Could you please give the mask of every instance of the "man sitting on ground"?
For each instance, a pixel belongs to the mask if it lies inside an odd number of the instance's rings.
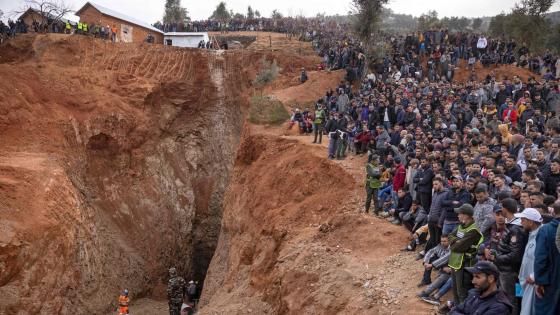
[[[462,303],[451,310],[451,315],[473,315],[477,314],[494,315],[511,314],[512,310],[512,306],[505,292],[498,288],[498,281],[500,273],[498,269],[493,263],[485,261],[480,261],[475,266],[466,268],[467,271],[472,274],[473,282],[475,289],[470,291],[467,299]]]

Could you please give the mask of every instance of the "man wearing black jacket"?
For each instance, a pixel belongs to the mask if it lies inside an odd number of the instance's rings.
[[[557,198],[558,198],[557,189],[558,185],[560,185],[560,159],[557,158],[552,160],[551,165],[551,171],[548,177],[544,179],[545,188],[544,190],[546,194],[551,195]]]
[[[337,131],[338,127],[337,118],[338,118],[338,114],[333,114],[335,115],[330,115],[329,119],[326,124],[325,126],[325,130],[327,133],[329,137],[328,154],[328,158],[330,159],[334,159],[337,147],[337,143],[339,138]]]
[[[338,141],[337,146],[335,153],[335,157],[338,159],[342,159],[345,158],[347,144],[348,122],[346,116],[341,114],[341,116],[337,123],[337,127],[338,133],[340,136],[340,138],[336,140]]]
[[[506,160],[505,167],[505,175],[511,178],[512,181],[520,181],[522,180],[521,176],[522,172],[520,168],[516,163],[516,159],[512,156],[508,156]]]
[[[442,235],[448,235],[460,224],[457,213],[453,209],[457,208],[463,204],[471,203],[471,194],[463,188],[463,178],[460,176],[453,176],[452,181],[452,189],[448,191],[447,196],[442,202],[442,214],[440,217],[439,223],[438,225],[443,227]]]
[[[395,108],[387,103],[382,101],[381,105],[378,110],[378,114],[381,121],[383,121],[383,125],[385,126],[385,129],[389,129],[390,127],[395,125],[396,121],[396,115]]]
[[[412,205],[412,198],[409,192],[404,188],[404,187],[399,189],[397,193],[398,197],[398,201],[396,209],[392,209],[393,217],[392,223],[397,225],[401,224],[401,213],[408,213]]]
[[[497,94],[496,95],[496,102],[497,106],[500,106],[505,103],[508,97],[510,96],[508,92],[505,88],[505,86],[504,84],[500,84],[499,90]]]
[[[417,183],[417,187],[419,199],[423,209],[430,209],[432,198],[432,192],[434,173],[431,167],[431,162],[425,157],[421,157],[421,166],[418,171],[414,179],[413,178],[414,183]]]
[[[514,308],[512,314],[518,314],[519,307],[515,293],[515,288],[527,240],[527,235],[523,229],[520,219],[513,216],[517,211],[517,202],[513,199],[507,198],[502,201],[502,209],[496,214],[505,216],[506,222],[506,228],[504,236],[501,239],[495,251],[486,248],[484,254],[486,259],[493,262],[497,266],[500,271],[500,275],[499,279],[502,288],[506,293]]]

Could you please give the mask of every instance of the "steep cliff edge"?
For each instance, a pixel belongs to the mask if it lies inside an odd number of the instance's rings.
[[[0,256],[0,313],[24,312],[33,314],[82,313],[101,313],[110,310],[119,290],[126,287],[137,296],[148,294],[166,279],[167,267],[176,266],[183,275],[202,280],[216,245],[221,221],[222,198],[235,157],[242,129],[246,100],[243,93],[250,81],[238,55],[135,44],[118,45],[76,36],[42,35],[19,37],[0,47],[0,139]]]

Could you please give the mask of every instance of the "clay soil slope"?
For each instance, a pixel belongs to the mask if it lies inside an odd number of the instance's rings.
[[[134,298],[149,294],[167,280],[167,267],[176,266],[183,275],[202,280],[216,244],[221,220],[221,203],[240,137],[246,101],[243,92],[249,84],[242,60],[234,54],[221,54],[159,46],[128,44],[116,45],[79,36],[55,35],[23,35],[0,46],[0,219],[0,314],[99,314],[113,311],[119,291],[127,287]]]

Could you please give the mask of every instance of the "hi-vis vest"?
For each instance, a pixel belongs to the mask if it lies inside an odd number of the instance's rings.
[[[70,30],[71,28],[71,24],[68,22],[66,22],[66,29]]]
[[[370,177],[368,170],[372,172],[373,173],[379,173],[379,175],[381,175],[379,166],[374,164],[370,162],[366,166],[366,184],[370,186],[369,187],[373,189],[378,188],[382,187],[381,186],[380,176],[376,178]]]
[[[86,32],[88,31],[88,25],[89,24],[85,23],[83,25],[83,31]]]
[[[315,113],[315,118],[314,123],[317,124],[321,124],[323,122],[324,116],[324,110],[320,109],[322,110],[317,110]]]
[[[483,236],[477,228],[475,222],[463,229],[462,224],[458,226],[457,234],[457,238],[462,239],[469,231],[475,230],[480,236],[479,241],[471,246],[469,253],[461,253],[451,252],[448,265],[455,270],[458,270],[462,268],[464,260],[464,256],[466,255],[470,257],[476,254],[478,248],[483,241]]]
[[[84,25],[80,22],[78,22],[77,28],[78,30],[82,30],[83,26]]]

